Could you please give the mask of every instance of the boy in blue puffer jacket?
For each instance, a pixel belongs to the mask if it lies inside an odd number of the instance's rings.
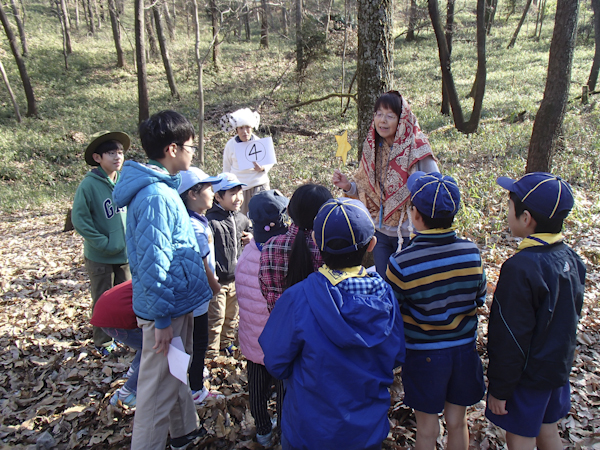
[[[361,263],[364,254],[375,246],[374,227],[370,214],[360,201],[346,198],[325,201],[315,218],[313,236],[325,263],[318,271],[284,291],[275,306],[259,339],[268,372],[277,378],[286,380],[286,392],[282,410],[282,450],[379,450],[389,431],[388,410],[390,406],[389,386],[394,380],[394,368],[404,363],[405,349],[402,317],[390,286],[376,273],[368,273]]]
[[[176,190],[182,181],[178,171],[189,169],[196,148],[193,144],[194,134],[193,125],[182,115],[173,111],[161,111],[140,124],[139,132],[143,147],[150,161],[146,164],[127,161],[114,191],[114,200],[120,208],[127,206],[126,240],[133,282],[133,308],[143,332],[143,346],[138,383],[137,402],[131,448],[164,450],[168,431],[171,437],[171,449],[183,449],[207,432],[202,428],[198,428],[198,419],[190,388],[169,373],[167,355],[172,338],[180,335],[187,353],[192,354],[193,311],[212,297],[196,238],[185,207]]]

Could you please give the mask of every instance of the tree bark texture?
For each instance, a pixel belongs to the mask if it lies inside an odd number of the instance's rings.
[[[515,31],[507,47],[508,49],[513,48],[521,28],[525,20],[531,4],[533,0],[527,0],[523,13]]]
[[[303,9],[303,0],[296,0],[296,12],[295,16],[296,28],[296,48],[297,70],[299,74],[303,73],[304,66],[303,45],[302,27]]]
[[[24,61],[19,52],[19,50],[15,36],[7,16],[6,15],[1,2],[0,3],[0,20],[2,23],[14,57],[19,70],[27,100],[27,108],[26,117],[38,116],[36,101],[34,94]]]
[[[8,92],[12,102],[15,113],[16,120],[20,123],[22,121],[17,101],[15,96],[10,85],[10,83],[1,60],[0,61],[0,70],[3,80]]]
[[[158,46],[153,24],[152,13],[149,9],[144,11],[145,17],[145,27],[148,38],[149,48],[149,59],[153,60],[159,56],[160,52]]]
[[[410,6],[409,19],[408,28],[405,40],[408,42],[415,41],[415,36],[414,32],[416,24],[417,18],[417,0],[410,0]]]
[[[282,30],[282,35],[287,38],[288,32],[288,20],[287,9],[284,3],[281,6],[281,10]]]
[[[455,0],[447,0],[447,9],[446,22],[445,37],[448,49],[448,64],[451,64],[452,45],[453,41],[454,24],[454,20]],[[441,114],[449,116],[450,112],[449,96],[444,82],[442,77],[442,95]]]
[[[92,0],[84,0],[85,3],[86,1],[87,11],[87,16],[89,19],[88,25],[89,25],[90,32],[94,35],[95,35],[96,29],[94,13],[92,6]]]
[[[55,0],[56,12],[58,18],[61,26],[61,30],[63,47],[63,54],[65,66],[65,70],[67,71],[69,70],[68,61],[68,56],[69,52],[67,51],[66,28],[66,23],[65,25],[66,20],[62,13],[61,6],[61,0]]]
[[[362,146],[373,118],[373,107],[378,97],[383,93],[391,89],[393,80],[393,47],[392,24],[393,4],[391,0],[358,0],[358,41],[357,74],[358,137],[359,147],[359,161],[362,154]]]
[[[166,22],[170,40],[174,40],[175,36],[175,23],[172,17],[171,16],[167,2],[165,2],[162,7],[164,14],[165,22]]]
[[[118,12],[114,0],[108,0],[109,13],[110,17],[113,36],[114,40],[117,57],[117,67],[121,67],[121,68],[125,66],[124,58],[124,54],[122,49],[120,35],[120,29],[118,17]]]
[[[139,123],[149,118],[149,103],[147,82],[146,59],[145,45],[144,0],[134,0],[135,30],[136,52],[138,88]]]
[[[566,111],[576,37],[579,6],[579,0],[558,0],[556,9],[554,30],[550,48],[547,79],[543,98],[535,119],[528,154],[526,172],[544,171],[549,172],[551,168],[552,156],[556,148],[560,135],[564,117]]]
[[[249,8],[247,4],[248,3],[246,3],[243,8],[242,20],[243,20],[245,31],[245,40],[249,42],[251,39],[251,32],[249,18]]]
[[[160,7],[159,5],[155,4],[152,9],[154,17],[159,44],[164,67],[172,97],[179,99],[180,97],[176,86],[172,68],[171,67],[164,30],[162,25]]]
[[[220,26],[220,16],[219,11],[216,0],[210,0],[211,21],[212,25],[212,33],[214,44],[212,49],[213,55],[213,64],[216,71],[218,71],[219,67],[220,43],[218,39],[218,34]]]
[[[197,0],[192,0],[192,5],[193,11],[192,15],[195,29],[195,55],[198,71],[198,98],[199,106],[198,141],[200,165],[204,167],[204,142],[203,138],[204,134],[204,106],[203,83],[203,63],[200,57],[200,31]]]
[[[260,48],[269,48],[268,35],[269,24],[268,23],[269,11],[268,0],[261,0],[261,29]]]
[[[64,33],[65,45],[67,54],[71,54],[72,52],[71,40],[70,31],[70,21],[68,9],[67,5],[66,0],[60,0],[60,7],[62,14],[64,25]]]
[[[28,54],[28,49],[25,31],[24,26],[19,13],[18,7],[16,4],[15,0],[11,0],[11,6],[15,19],[21,42],[22,50],[22,56],[27,58]]]
[[[595,90],[598,77],[600,69],[600,0],[591,0],[592,8],[594,12],[594,27],[595,47],[595,51],[591,70],[589,78],[587,84],[591,92]]]
[[[330,0],[328,7],[326,20],[325,31],[325,44],[327,43],[329,32],[330,22],[331,16],[331,12],[333,5],[334,0]]]
[[[469,121],[465,121],[451,71],[450,56],[440,19],[438,3],[437,0],[429,0],[428,4],[429,12],[438,45],[440,62],[443,82],[446,87],[453,115],[455,126],[459,131],[469,134],[477,130],[482,108],[483,99],[485,91],[486,75],[486,56],[485,52],[486,32],[485,21],[484,17],[486,0],[477,0],[477,51],[478,63],[476,77],[477,82],[473,108]]]

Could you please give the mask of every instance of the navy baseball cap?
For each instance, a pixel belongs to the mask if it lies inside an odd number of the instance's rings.
[[[263,244],[269,239],[274,236],[282,234],[287,231],[287,216],[286,212],[289,201],[279,190],[268,190],[256,193],[250,200],[248,204],[248,218],[252,221],[254,238],[257,243]]]
[[[525,175],[517,181],[507,177],[500,177],[496,180],[497,184],[518,196],[523,204],[529,209],[549,219],[560,217],[566,217],[574,205],[574,199],[571,186],[559,177],[546,172],[533,172]]]
[[[246,186],[246,184],[240,182],[238,178],[232,173],[225,172],[218,175],[222,180],[215,184],[214,183],[213,188],[214,192],[225,191],[233,188],[239,186]]]
[[[426,173],[421,171],[417,171],[408,177],[407,186],[411,194],[411,201],[420,213],[426,215],[431,218],[446,218],[455,216],[460,207],[460,192],[455,179],[449,176],[444,176],[438,172]]]
[[[215,184],[222,181],[222,176],[217,176],[213,177],[209,176],[204,172],[200,169],[196,167],[191,167],[186,171],[179,171],[182,179],[180,186],[178,188],[178,193],[181,194],[191,188],[200,183],[208,183]]]
[[[313,227],[316,241],[320,251],[325,251],[331,254],[343,254],[353,252],[369,243],[375,232],[375,228],[370,215],[363,203],[358,200],[347,198],[329,199],[322,205],[315,218]],[[335,239],[343,240],[349,244],[341,249],[332,249],[328,244]]]

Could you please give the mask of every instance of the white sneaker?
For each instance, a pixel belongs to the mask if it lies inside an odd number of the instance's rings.
[[[205,387],[202,388],[204,389],[196,391],[192,391],[192,397],[195,404],[199,405],[203,405],[206,399],[210,398],[221,399],[225,398],[224,395],[218,393],[214,393],[210,391]]]

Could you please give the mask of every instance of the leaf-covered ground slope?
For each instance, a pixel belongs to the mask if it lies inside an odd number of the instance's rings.
[[[134,411],[110,406],[108,401],[113,392],[123,383],[122,376],[127,370],[133,354],[124,350],[122,355],[102,359],[94,353],[88,316],[90,305],[87,276],[83,267],[82,239],[73,232],[63,233],[64,213],[54,211],[43,214],[21,213],[5,216],[0,221],[0,293],[0,448],[35,448],[35,444],[45,432],[51,435],[58,449],[116,449],[129,447]],[[579,238],[575,248],[583,254],[589,269],[585,304],[580,326],[578,351],[571,378],[572,406],[570,415],[559,423],[565,446],[571,448],[600,448],[600,341],[600,310],[598,306],[599,268],[597,259],[588,257],[595,239]],[[249,411],[245,362],[241,356],[237,358],[220,357],[211,364],[210,386],[226,395],[224,400],[213,400],[198,411],[209,434],[197,447],[210,449],[261,448],[253,439],[254,425]],[[402,388],[398,378],[392,389],[392,405],[389,412],[391,431],[383,449],[407,448],[414,445],[415,431],[414,416],[402,403]],[[484,417],[483,401],[468,412],[472,449],[503,448],[504,442],[501,431],[488,423]],[[491,293],[499,271],[499,265],[512,251],[513,239],[501,232],[497,245],[483,249]],[[485,365],[487,361],[485,351],[487,306],[481,312],[479,345]]]

